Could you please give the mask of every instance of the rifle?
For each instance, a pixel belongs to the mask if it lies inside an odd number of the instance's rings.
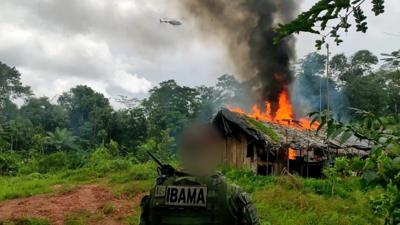
[[[160,176],[164,178],[169,177],[176,176],[182,176],[186,175],[186,174],[177,170],[169,164],[165,164],[163,163],[158,159],[149,151],[147,151],[147,152],[152,159],[158,164],[158,166],[157,170]]]

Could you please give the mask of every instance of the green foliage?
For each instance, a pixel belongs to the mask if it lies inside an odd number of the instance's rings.
[[[349,174],[349,161],[347,158],[343,157],[339,157],[335,159],[335,163],[332,167],[328,167],[323,170],[323,173],[328,180],[330,184],[331,188],[331,195],[333,196],[335,193],[335,188],[337,183],[342,179]]]
[[[321,179],[308,179],[296,177],[256,176],[250,171],[224,168],[223,172],[229,181],[238,184],[245,190],[251,193],[259,214],[264,224],[268,223],[273,224],[318,224],[382,224],[378,217],[370,213],[368,202],[368,196],[377,197],[382,193],[361,190],[359,178],[345,178],[338,182],[335,195],[331,197],[329,181]],[[96,182],[109,186],[117,196],[132,197],[149,190],[153,185],[157,175],[155,163],[131,164],[128,169],[117,171],[109,171],[97,170],[97,168],[87,167],[76,170],[50,173],[45,175],[41,174],[32,174],[28,176],[6,177],[0,177],[0,199],[6,199],[32,195],[54,191],[51,187],[57,184],[74,186],[81,183]],[[92,214],[85,210],[69,213],[67,217],[66,224],[81,224],[94,223],[113,210],[113,205],[107,203],[100,209],[102,214]],[[131,218],[132,224],[136,224],[139,210],[137,205]],[[108,157],[104,150],[97,150],[96,155],[97,159]]]
[[[0,153],[0,175],[15,175],[18,171],[20,164],[21,158],[18,154],[10,152],[6,152],[4,153]]]
[[[316,48],[321,50],[321,47],[325,42],[328,36],[332,37],[338,46],[343,41],[340,37],[339,31],[349,32],[347,30],[353,25],[348,21],[352,13],[356,24],[356,31],[365,33],[368,29],[366,20],[367,18],[364,14],[364,10],[360,7],[366,0],[320,0],[312,6],[309,10],[302,13],[294,20],[286,24],[280,24],[276,30],[277,34],[274,40],[276,42],[294,33],[306,32],[316,34],[322,35],[322,38],[316,41]],[[372,0],[372,10],[376,16],[384,13],[384,0]],[[330,29],[329,32],[323,33],[327,28]],[[334,25],[330,26],[329,22],[335,23]]]
[[[103,94],[96,92],[88,86],[79,85],[69,91],[64,93],[59,97],[58,102],[68,112],[69,126],[73,131],[73,133],[79,137],[89,141],[91,141],[86,143],[90,146],[94,146],[94,143],[104,143],[104,136],[98,134],[102,134],[103,130],[108,130],[108,125],[110,121],[112,109],[108,100]]]
[[[58,171],[63,170],[68,168],[68,158],[66,153],[64,152],[57,152],[47,155],[45,155],[37,156],[28,160],[23,163],[19,169],[19,173],[23,174],[40,173],[46,173]]]
[[[398,210],[400,203],[400,135],[399,130],[400,124],[397,115],[383,119],[363,110],[355,110],[358,119],[356,124],[344,124],[338,121],[326,117],[326,113],[317,115],[321,124],[320,127],[325,126],[327,130],[331,130],[331,138],[341,135],[344,142],[349,138],[354,135],[359,138],[373,143],[373,147],[368,157],[365,162],[362,176],[365,183],[370,186],[382,186],[386,192],[372,200],[376,213],[385,217],[385,224],[398,224],[400,221],[400,215]],[[347,135],[343,138],[343,134],[352,134]]]
[[[360,178],[354,177],[344,177],[337,181],[334,194],[332,196],[330,181],[325,179],[319,179],[284,176],[285,177],[267,176],[257,176],[251,171],[224,168],[223,172],[229,181],[239,185],[246,191],[250,192],[256,205],[257,210],[263,224],[282,224],[286,225],[293,224],[382,224],[382,221],[374,215],[370,213],[372,209],[369,204],[369,196],[378,197],[382,192],[362,189]]]
[[[49,131],[53,132],[56,127],[65,127],[67,122],[67,113],[63,108],[58,105],[51,104],[49,99],[46,97],[36,98],[32,97],[23,105],[22,105],[19,111],[21,116],[30,120],[34,126],[41,130],[45,131]]]
[[[8,101],[10,101],[13,99],[20,97],[27,97],[31,95],[32,94],[29,86],[23,86],[20,80],[21,75],[18,70],[17,72],[16,67],[12,68],[5,64],[1,62],[0,63],[0,114],[4,113],[5,108],[4,108]]]
[[[78,139],[78,138],[72,134],[69,130],[65,128],[61,129],[57,127],[54,132],[48,132],[47,142],[48,148],[52,148],[57,151],[64,150],[76,150],[80,147],[77,145]]]
[[[67,168],[68,164],[67,157],[66,153],[62,152],[57,152],[42,157],[38,160],[37,165],[37,171],[40,173],[46,173],[50,172],[59,171]]]
[[[120,144],[120,148],[123,152],[121,153],[133,153],[137,146],[144,142],[147,136],[148,130],[148,126],[144,108],[139,106],[140,107],[126,109],[122,109],[114,112],[112,115],[110,123],[110,138]]]
[[[183,86],[179,86],[174,80],[170,80],[159,83],[159,86],[153,88],[149,91],[150,97],[142,102],[148,116],[148,121],[150,130],[150,134],[158,140],[161,139],[160,131],[165,130],[163,131],[169,130],[172,136],[178,135],[189,121],[195,118],[199,105],[199,103],[195,97],[198,93],[195,89]]]
[[[135,158],[139,161],[137,162],[145,162],[149,160],[150,159],[148,153],[147,153],[148,151],[153,152],[157,149],[157,143],[155,139],[156,138],[149,138],[142,143],[142,144],[137,147],[137,150],[135,154]]]
[[[274,187],[254,192],[252,196],[256,206],[259,216],[264,223],[269,222],[269,224],[286,225],[298,224],[303,225],[315,224],[316,225],[341,224],[345,225],[352,224],[382,224],[381,220],[372,215],[368,206],[368,201],[364,193],[357,191],[352,192],[350,198],[331,197],[327,197],[313,193],[305,192],[301,190],[292,189],[288,189],[279,185],[274,186]]]
[[[281,140],[279,136],[275,131],[274,129],[250,117],[245,116],[247,122],[251,124],[250,125],[264,133],[273,143],[280,143]]]
[[[87,167],[91,169],[102,173],[113,172],[128,170],[133,166],[133,164],[132,160],[128,158],[116,157],[112,155],[109,148],[101,147],[99,147],[92,153],[85,167]]]
[[[34,135],[35,131],[33,125],[30,120],[29,120],[25,118],[16,118],[15,120],[11,120],[8,122],[9,128],[9,132],[10,144],[11,150],[15,150],[30,149],[31,143],[31,137]]]
[[[391,67],[397,69],[400,67],[400,50],[399,50],[388,53],[382,53],[381,55],[385,57],[385,58],[381,59],[384,61]]]

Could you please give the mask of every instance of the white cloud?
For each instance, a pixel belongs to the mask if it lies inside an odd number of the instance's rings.
[[[135,73],[134,75],[127,73],[128,72],[121,70],[117,70],[119,71],[115,71],[114,75],[112,77],[111,82],[115,85],[120,87],[127,91],[132,93],[136,93],[145,92],[149,90],[151,86],[151,82],[143,78],[139,78]]]
[[[161,81],[174,78],[181,84],[193,86],[203,84],[209,85],[214,83],[218,75],[234,72],[234,66],[229,60],[222,40],[213,40],[197,35],[196,18],[180,18],[182,9],[176,6],[177,0],[164,1],[156,0],[67,0],[0,0],[1,11],[0,18],[0,61],[21,70],[23,83],[31,86],[37,95],[53,97],[78,84],[85,84],[111,98],[120,94],[132,97],[143,97],[149,88]],[[385,14],[379,17],[370,17],[370,29],[366,35],[350,33],[344,36],[346,42],[338,47],[332,47],[334,53],[339,52],[351,53],[361,48],[371,49],[377,54],[397,49],[399,37],[387,36],[385,32],[400,33],[396,28],[400,13],[400,5],[388,0]],[[313,40],[316,38],[300,34],[297,47],[300,57],[315,49]],[[183,26],[175,27],[168,24],[159,24],[159,18],[172,17],[183,20]],[[305,0],[303,6],[305,9],[317,1]]]
[[[132,97],[143,97],[150,87],[165,79],[175,79],[179,82],[188,85],[211,84],[216,80],[216,76],[228,70],[229,66],[224,55],[224,48],[219,42],[214,45],[197,37],[193,31],[196,29],[191,21],[185,21],[184,26],[176,27],[159,23],[159,18],[179,16],[179,8],[174,6],[174,0],[169,2],[154,0],[143,1],[127,0],[72,0],[68,1],[50,0],[21,0],[17,2],[13,0],[1,0],[0,5],[2,12],[0,16],[0,61],[17,68],[22,74],[22,80],[25,84],[30,85],[37,95],[56,96],[78,84],[85,84],[111,98],[115,97],[120,94]]]

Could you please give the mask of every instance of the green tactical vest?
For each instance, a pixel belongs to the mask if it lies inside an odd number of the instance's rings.
[[[231,186],[227,184],[220,175],[214,175],[210,177],[193,177],[189,176],[179,177],[172,177],[157,185],[150,190],[149,211],[149,221],[150,225],[236,225],[238,220],[229,202],[229,198]]]

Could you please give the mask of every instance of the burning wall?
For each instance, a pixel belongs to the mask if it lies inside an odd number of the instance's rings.
[[[283,168],[289,167],[289,171],[297,173],[301,175],[320,177],[323,166],[327,164],[335,157],[341,155],[365,157],[371,147],[354,139],[345,143],[341,144],[336,140],[327,140],[323,131],[317,133],[311,130],[301,129],[270,121],[263,122],[248,118],[248,116],[241,113],[234,112],[227,109],[222,109],[217,113],[212,122],[215,126],[222,134],[226,142],[224,151],[225,161],[227,165],[238,167],[243,167],[265,174],[275,173],[279,175]],[[267,171],[260,172],[259,169]]]

